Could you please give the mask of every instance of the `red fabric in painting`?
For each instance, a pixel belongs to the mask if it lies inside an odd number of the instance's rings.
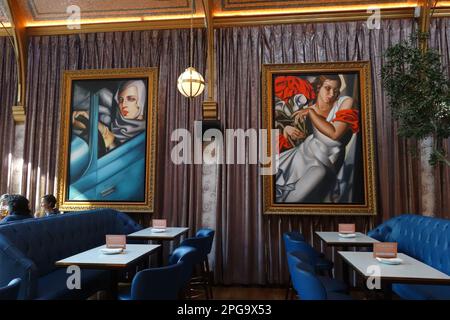
[[[283,135],[279,135],[278,145],[278,149],[279,153],[280,153],[285,150],[289,149],[293,147],[292,145],[287,138]]]
[[[336,115],[332,122],[339,121],[344,122],[349,124],[351,129],[353,133],[355,133],[359,132],[359,119],[358,114],[359,116],[359,111],[357,110],[351,109],[349,110],[341,110],[336,112]]]
[[[291,98],[297,94],[302,94],[309,100],[315,99],[315,93],[311,84],[307,81],[297,77],[293,76],[280,76],[275,79],[275,95],[282,100],[286,102]]]

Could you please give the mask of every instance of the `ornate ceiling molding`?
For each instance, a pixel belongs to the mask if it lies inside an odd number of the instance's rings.
[[[221,9],[224,11],[251,10],[260,9],[264,10],[269,9],[303,8],[312,7],[337,6],[373,5],[388,4],[395,4],[408,3],[412,5],[417,4],[418,0],[281,0],[283,1],[276,0],[272,1],[262,0],[221,0]]]
[[[76,1],[66,0],[18,0],[23,7],[26,8],[29,18],[34,21],[64,20],[68,18],[67,8],[72,5],[80,6],[82,17],[88,19],[131,17],[158,16],[188,15],[192,13],[191,0],[173,0],[167,1],[148,0],[144,1],[140,0],[129,0],[125,1],[109,0],[96,1],[90,0],[80,0]],[[199,5],[196,2],[195,9],[196,11]]]

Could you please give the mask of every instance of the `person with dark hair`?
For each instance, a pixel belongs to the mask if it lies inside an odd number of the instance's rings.
[[[9,215],[3,219],[0,223],[1,224],[27,219],[33,218],[33,217],[29,208],[29,203],[28,199],[23,196],[19,195],[8,195],[7,200],[8,211]]]
[[[9,196],[9,194],[4,194],[0,196],[0,219],[4,218],[5,217],[8,215],[7,204],[7,200]]]
[[[54,195],[49,194],[49,195],[42,196],[40,205],[42,210],[41,217],[59,214],[60,212],[56,206],[57,202],[57,200]]]

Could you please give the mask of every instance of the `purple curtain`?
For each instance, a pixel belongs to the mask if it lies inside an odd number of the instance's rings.
[[[17,87],[17,82],[16,61],[14,51],[12,45],[7,37],[0,37],[0,146],[1,171],[0,180],[0,193],[6,193],[11,191],[11,175],[14,146],[14,122],[12,114],[12,106],[16,103]]]
[[[155,31],[145,31],[33,37],[29,40],[29,52],[27,93],[28,107],[24,157],[24,193],[29,198],[33,208],[37,210],[39,203],[39,198],[45,194],[56,193],[58,148],[59,144],[61,100],[60,93],[63,70],[99,69],[118,68],[159,67],[158,110],[157,121],[158,125],[157,154],[156,216],[167,218],[171,225],[187,225],[194,228],[200,224],[201,204],[201,167],[192,165],[173,165],[170,159],[170,151],[173,144],[170,139],[172,131],[177,128],[186,128],[192,131],[194,120],[201,119],[201,99],[188,100],[178,93],[176,85],[177,78],[189,64],[189,30],[159,30]],[[194,64],[200,72],[205,72],[206,55],[204,30],[195,30]],[[140,214],[135,217],[142,223],[148,225],[150,214]]]
[[[219,282],[245,284],[278,284],[288,281],[282,237],[284,231],[299,230],[312,242],[319,246],[313,232],[320,230],[332,230],[341,222],[352,222],[357,224],[358,230],[367,231],[377,222],[405,212],[420,212],[419,168],[417,161],[407,152],[407,142],[397,137],[396,127],[391,117],[380,80],[380,72],[383,61],[382,54],[389,46],[409,37],[414,27],[413,20],[383,20],[380,29],[369,30],[363,22],[355,22],[306,24],[222,29],[216,31],[217,49],[218,98],[221,120],[225,128],[261,128],[261,65],[267,63],[293,63],[370,60],[372,68],[373,107],[375,116],[375,146],[378,157],[376,164],[378,180],[379,216],[375,219],[367,217],[277,216],[263,216],[261,179],[256,165],[226,165],[222,167],[219,185],[218,230],[216,275]]]

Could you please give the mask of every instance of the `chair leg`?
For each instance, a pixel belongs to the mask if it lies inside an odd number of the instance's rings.
[[[286,291],[285,300],[288,300],[289,298],[290,293],[291,289],[291,277],[289,274],[289,279]]]
[[[212,276],[210,270],[209,261],[210,260],[206,259],[206,264],[205,262],[207,275],[208,283],[209,293],[210,299],[213,299],[213,288],[212,290],[213,281]]]
[[[208,276],[206,273],[206,263],[207,262],[203,261],[201,266],[202,280],[202,284],[205,291],[205,295],[207,300],[211,299],[210,298],[208,284]]]

